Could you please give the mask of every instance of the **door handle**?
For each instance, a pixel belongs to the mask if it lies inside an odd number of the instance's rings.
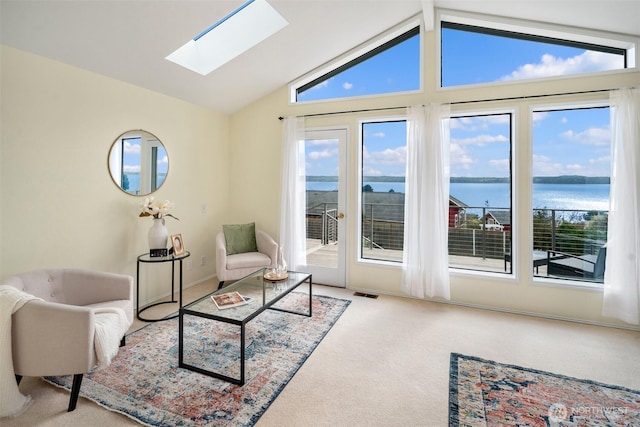
[[[339,213],[337,217],[339,219],[343,219],[345,215],[343,213]]]

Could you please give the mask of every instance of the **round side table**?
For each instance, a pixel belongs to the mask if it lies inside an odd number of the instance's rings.
[[[178,314],[171,316],[156,319],[142,318],[141,313],[150,308],[161,304],[174,303],[178,302],[174,299],[175,287],[175,262],[179,260],[179,304],[178,313],[182,305],[183,279],[183,265],[182,261],[186,258],[190,256],[190,252],[186,251],[182,254],[177,256],[171,255],[160,257],[151,257],[148,252],[137,257],[136,286],[136,316],[139,320],[147,322],[154,322],[167,320],[177,318]],[[171,300],[158,302],[144,307],[141,310],[139,306],[140,275],[140,263],[165,263],[167,262],[171,262]]]

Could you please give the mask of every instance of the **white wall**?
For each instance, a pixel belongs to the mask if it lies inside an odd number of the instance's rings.
[[[228,117],[185,102],[2,45],[1,68],[1,157],[0,278],[29,269],[67,267],[86,268],[136,275],[136,256],[148,251],[147,232],[152,224],[151,218],[138,218],[139,208],[145,198],[127,195],[113,184],[107,168],[107,157],[112,142],[123,132],[133,129],[144,129],[156,135],[166,147],[170,160],[169,174],[164,184],[154,197],[176,203],[173,212],[180,220],[165,220],[170,233],[182,233],[186,247],[192,254],[193,269],[184,273],[185,286],[215,275],[214,236],[228,210],[229,185],[228,152]],[[143,266],[141,302],[149,301],[169,291],[169,264],[162,266]],[[203,255],[206,259],[205,267],[200,266]]]
[[[451,102],[516,97],[521,99],[513,101],[451,105],[453,113],[468,110],[479,111],[496,108],[512,108],[517,112],[518,120],[515,130],[516,152],[514,172],[517,185],[514,202],[519,205],[517,221],[523,232],[518,236],[530,235],[530,180],[524,179],[530,171],[531,141],[528,120],[530,107],[544,102],[585,101],[608,100],[607,92],[574,96],[555,96],[540,98],[534,96],[571,92],[599,90],[640,84],[640,73],[616,72],[594,76],[502,85],[498,87],[472,87],[442,90],[435,88],[437,57],[435,33],[426,33],[424,48],[425,67],[424,72],[425,83],[424,93],[395,96],[386,96],[290,105],[288,101],[288,87],[283,87],[231,116],[231,164],[230,177],[234,191],[231,198],[232,214],[244,220],[254,220],[270,231],[278,230],[280,186],[279,176],[282,130],[278,116],[297,115],[416,105],[431,102]],[[506,279],[488,275],[451,274],[452,301],[456,303],[606,324],[623,324],[601,316],[602,291],[534,284],[531,278],[531,261],[522,255],[516,267],[519,272],[517,279]],[[306,119],[306,127],[347,126],[350,131],[348,158],[349,193],[346,220],[349,241],[347,251],[347,288],[381,294],[404,295],[400,288],[401,268],[361,263],[356,260],[357,229],[358,120],[367,117],[386,117],[403,114],[403,109],[366,113],[340,114]],[[515,241],[520,254],[528,254],[531,243],[523,237]]]

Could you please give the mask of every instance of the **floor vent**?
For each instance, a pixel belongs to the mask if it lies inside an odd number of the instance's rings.
[[[354,296],[364,297],[373,299],[377,299],[378,297],[378,295],[373,294],[369,294],[360,292],[356,292],[355,291]]]

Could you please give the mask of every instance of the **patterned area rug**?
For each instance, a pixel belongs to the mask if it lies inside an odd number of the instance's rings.
[[[144,424],[155,426],[253,426],[317,346],[349,305],[351,301],[316,295],[313,299],[313,318],[268,310],[246,325],[246,382],[242,387],[178,367],[178,320],[174,319],[151,324],[127,336],[127,342],[107,369],[97,370],[86,375],[79,394],[110,410],[122,413]],[[218,327],[223,323],[189,316],[189,325],[184,331],[193,331],[185,347],[191,360],[184,360],[197,366],[204,364],[209,368],[221,370],[236,370],[234,376],[239,377],[239,326]],[[292,293],[281,300],[277,306],[305,311],[308,301],[308,294]],[[53,384],[70,389],[72,376],[47,377]]]
[[[640,426],[640,391],[519,367],[452,353],[450,365],[450,385],[449,412],[450,426],[582,426]]]

